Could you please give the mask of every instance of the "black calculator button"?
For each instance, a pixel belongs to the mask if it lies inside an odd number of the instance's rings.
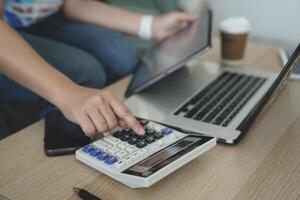
[[[146,135],[136,135],[136,137],[140,140],[144,140],[146,137]]]
[[[138,141],[139,140],[135,137],[131,137],[128,141],[129,144],[133,145],[137,143]]]
[[[118,131],[114,133],[113,134],[114,137],[119,138],[121,137],[121,133],[122,132]]]
[[[153,133],[153,137],[156,139],[159,139],[163,137],[163,134],[162,134],[158,132],[157,131],[154,135]]]
[[[155,140],[155,138],[151,136],[147,136],[145,139],[145,141],[149,144],[154,142]]]
[[[121,131],[122,133],[123,134],[132,134],[133,132],[131,128],[125,128]]]
[[[152,129],[147,129],[146,132],[147,135],[152,135],[156,133],[156,131]]]
[[[142,148],[146,146],[148,144],[144,141],[140,141],[136,143],[136,147],[138,148]]]
[[[131,138],[130,134],[126,133],[124,135],[123,133],[120,137],[121,140],[123,141],[127,141]]]

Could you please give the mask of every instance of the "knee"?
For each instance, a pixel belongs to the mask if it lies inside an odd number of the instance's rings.
[[[131,43],[124,38],[123,38],[119,40],[118,44],[116,44],[114,48],[118,50],[117,51],[109,50],[107,53],[106,63],[108,67],[107,74],[109,80],[107,81],[111,82],[116,81],[116,80],[125,76],[133,72],[135,69],[138,63],[139,59],[136,49]]]
[[[105,86],[106,84],[106,75],[102,65],[96,58],[91,55],[87,53],[81,53],[80,56],[77,56],[73,58],[72,59],[71,65],[73,73],[71,73],[71,79],[78,84],[83,86],[95,88],[101,88]]]
[[[135,47],[129,43],[129,40],[118,49],[120,50],[118,58],[115,59],[115,61],[114,65],[119,68],[118,73],[118,75],[121,77],[129,74],[133,72],[138,63],[139,58]]]
[[[96,36],[90,37],[94,39],[92,45],[89,45],[86,50],[93,54],[104,66],[107,72],[108,79],[113,79],[115,80],[128,74],[132,72],[135,68],[139,60],[139,56],[135,47],[125,36],[120,33],[102,27],[98,27],[94,30],[93,34],[97,33]],[[100,34],[101,38],[98,38]]]
[[[86,86],[87,87],[97,88],[101,88],[105,86],[106,84],[106,75],[102,65],[96,58],[92,58],[94,59],[80,59],[82,60],[81,67],[81,72],[79,76],[83,77],[82,78],[82,85]]]

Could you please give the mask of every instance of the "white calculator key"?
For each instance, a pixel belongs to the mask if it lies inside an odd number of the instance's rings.
[[[119,151],[114,155],[116,156],[120,159],[121,159],[128,155],[129,154],[125,151]]]
[[[160,147],[164,146],[165,142],[161,140],[159,140],[155,142],[154,145],[158,147]]]
[[[118,168],[122,168],[125,164],[126,166],[126,162],[124,160],[120,160],[114,165]]]
[[[117,147],[115,146],[111,148],[110,148],[106,151],[109,151],[107,152],[114,155],[118,154],[116,153],[120,151],[121,150]]]
[[[180,137],[177,133],[173,133],[172,136],[173,137],[176,139],[179,139]]]
[[[105,137],[104,136],[103,140],[113,145],[116,145],[120,143],[122,141],[110,135]]]
[[[126,142],[122,142],[117,146],[122,149],[126,149],[127,146],[128,148],[129,144]]]
[[[111,147],[111,145],[104,141],[100,139],[101,140],[98,140],[93,143],[96,147],[101,149],[105,151],[109,148]]]
[[[175,138],[174,138],[171,136],[165,136],[165,137],[161,139],[161,141],[167,144],[173,143]]]
[[[140,156],[140,155],[138,151],[137,151],[135,152],[130,156],[134,159],[137,158]]]
[[[138,148],[132,145],[131,145],[124,150],[129,151],[127,152],[131,153],[135,151],[139,149]]]
[[[134,159],[136,158],[132,156],[128,156],[124,159],[123,160],[125,164],[128,164]]]
[[[145,154],[147,151],[144,149],[140,149],[138,152],[140,155]]]

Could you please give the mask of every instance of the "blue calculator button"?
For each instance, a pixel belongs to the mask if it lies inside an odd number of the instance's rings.
[[[88,153],[94,150],[94,147],[92,145],[88,144],[89,145],[84,146],[82,149],[83,152]]]
[[[98,156],[101,152],[101,150],[99,149],[94,149],[93,151],[89,152],[89,156],[90,155],[94,157]]]
[[[104,152],[101,152],[97,157],[97,159],[102,161],[106,159],[108,156],[109,158],[109,154]]]
[[[116,162],[117,162],[117,158],[113,156],[110,156],[106,158],[105,161],[106,164],[111,165]]]
[[[168,135],[172,133],[173,131],[173,130],[169,128],[165,128],[163,129],[162,130],[162,134],[164,135]]]

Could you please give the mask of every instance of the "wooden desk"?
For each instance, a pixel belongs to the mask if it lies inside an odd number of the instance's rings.
[[[46,157],[43,152],[43,120],[5,139],[0,142],[0,192],[18,200],[29,199],[52,199],[79,199],[72,191],[72,186],[79,186],[85,188],[106,200],[171,199],[182,199],[186,200],[191,199],[278,199],[300,199],[300,103],[300,82],[290,82],[275,101],[256,122],[238,145],[231,146],[220,144],[207,153],[201,156],[153,186],[146,189],[131,189],[75,160],[74,156],[70,156],[50,158]],[[250,44],[247,50],[246,65],[273,70],[278,70],[281,64],[275,48],[269,46],[257,44]],[[110,87],[118,96],[122,96],[130,78],[126,78],[116,85]],[[214,41],[217,46],[200,60],[219,60],[218,42]]]

